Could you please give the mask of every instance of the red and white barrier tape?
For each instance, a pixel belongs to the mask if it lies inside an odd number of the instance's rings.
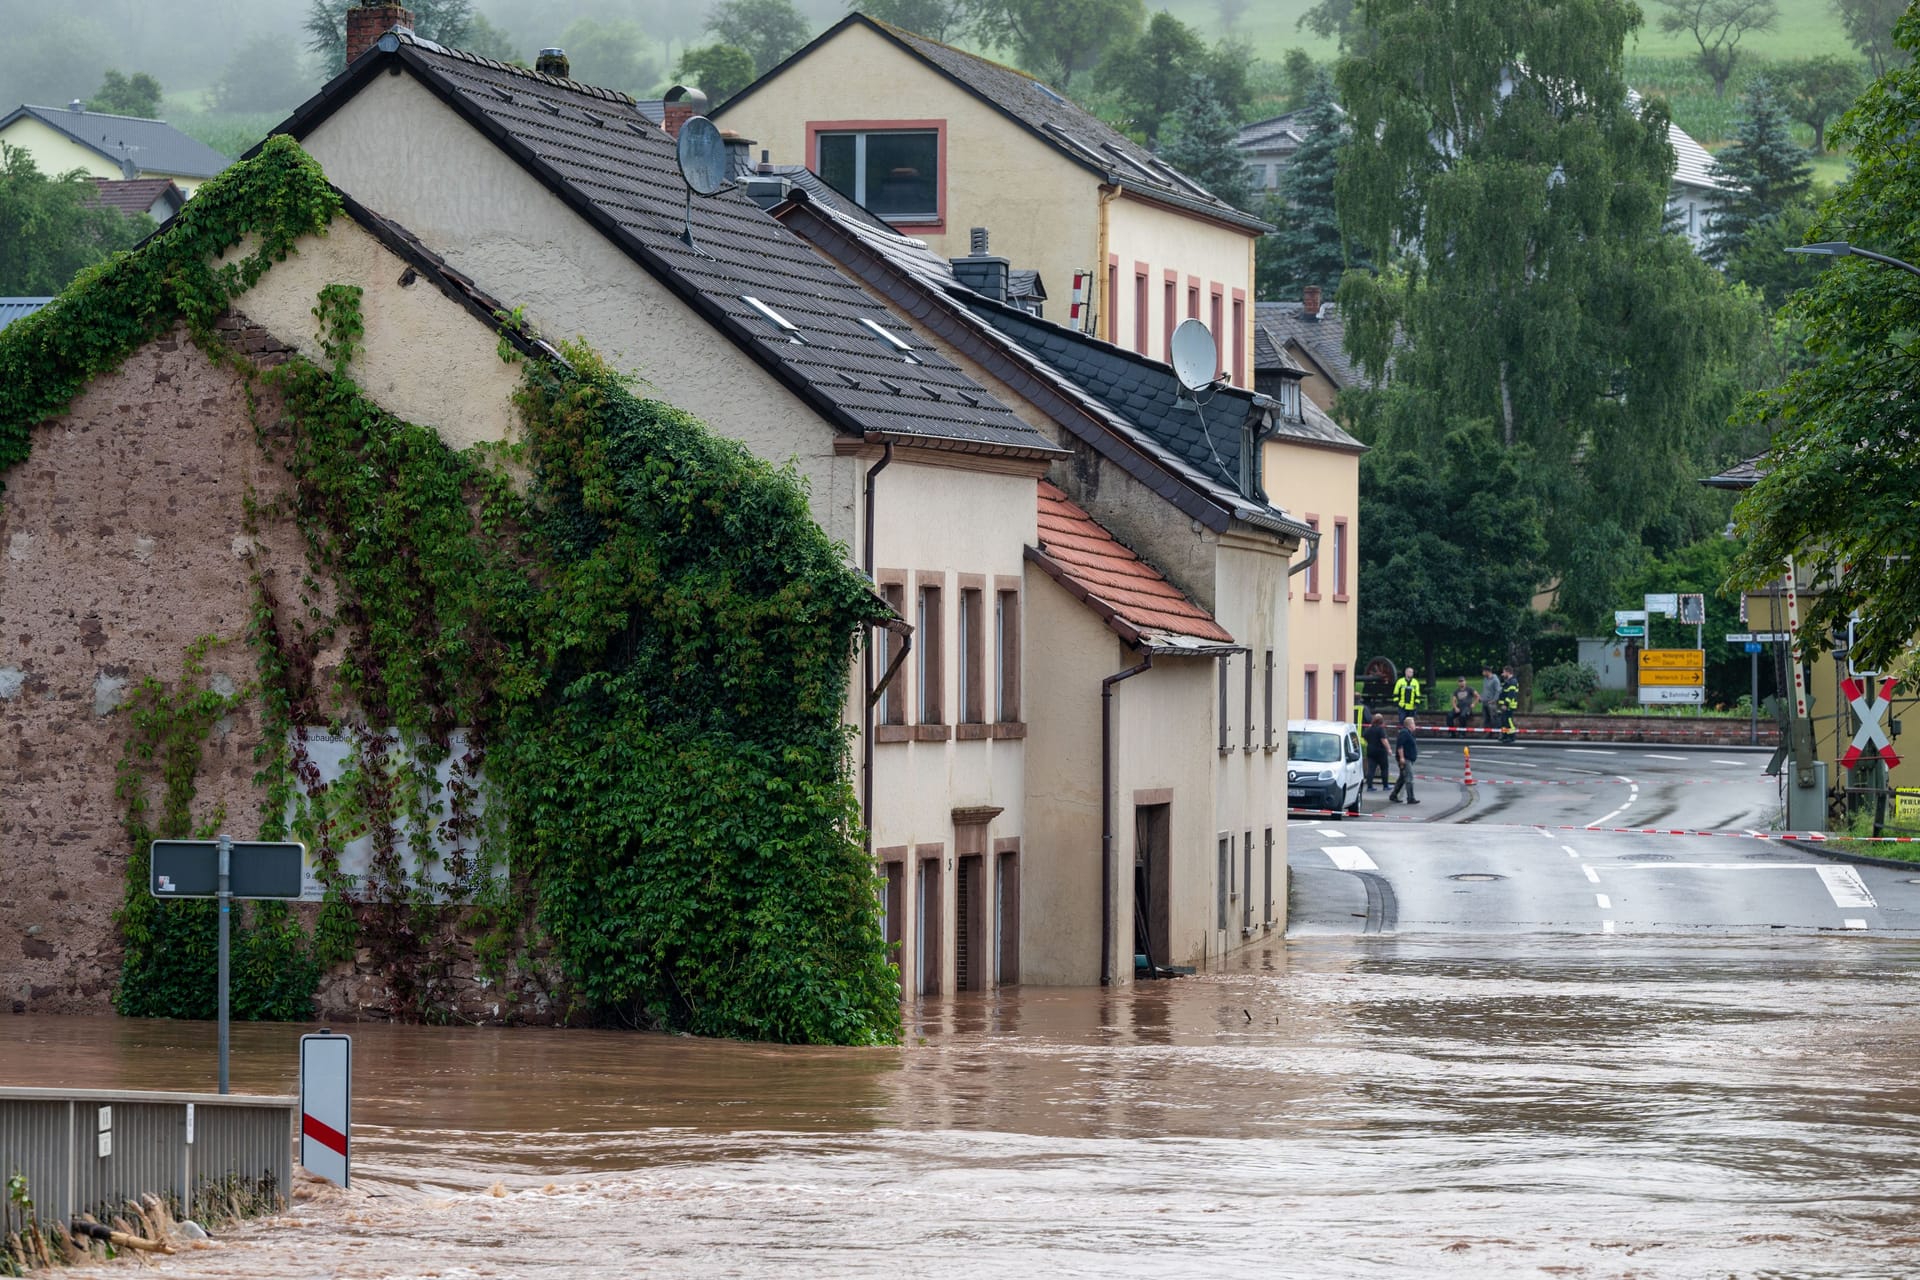
[[[1619,738],[1623,740],[1636,740],[1658,738],[1720,738],[1730,733],[1740,734],[1737,723],[1729,730],[1712,729],[1668,730],[1625,726],[1615,729],[1587,728],[1545,728],[1516,726],[1510,733],[1518,735],[1557,735],[1583,737]],[[1422,741],[1443,741],[1450,737],[1504,734],[1509,732],[1498,727],[1490,729],[1478,726],[1446,727],[1441,724],[1423,727],[1419,735]],[[1768,733],[1777,734],[1777,727],[1770,723],[1762,728],[1761,742],[1717,742],[1713,744],[1733,747],[1758,745],[1770,747],[1777,745],[1777,741],[1767,741]]]
[[[1601,827],[1570,824],[1444,824],[1449,825],[1474,825],[1483,830],[1504,828],[1598,833],[1673,836],[1703,836],[1775,841],[1801,840],[1813,843],[1844,841],[1856,843],[1920,843],[1920,836],[1839,836],[1828,833],[1717,831],[1677,828],[1631,827]],[[1409,822],[1427,821],[1422,815],[1380,812],[1349,813],[1342,810],[1309,810],[1291,809],[1288,817],[1336,817]]]

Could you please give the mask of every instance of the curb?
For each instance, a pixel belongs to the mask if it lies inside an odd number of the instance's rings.
[[[1518,743],[1506,745],[1555,747],[1596,746],[1625,747],[1655,747],[1671,751],[1704,751],[1766,753],[1771,754],[1775,749],[1771,744],[1678,742],[1661,739],[1648,740],[1629,738],[1585,738],[1548,741],[1535,738],[1530,742],[1524,733]],[[1443,729],[1432,733],[1423,730],[1415,735],[1423,745],[1430,742],[1440,746],[1450,742],[1468,747],[1489,745],[1486,740],[1470,740],[1449,735]]]
[[[1785,840],[1781,844],[1833,861],[1920,872],[1920,860],[1910,861],[1883,858],[1833,849],[1822,844]]]

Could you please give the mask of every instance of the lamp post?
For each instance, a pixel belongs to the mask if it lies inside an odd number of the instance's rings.
[[[1796,254],[1835,257],[1856,256],[1902,269],[1920,277],[1920,267],[1900,259],[1861,248],[1844,241],[1828,241],[1786,248],[1785,252]]]

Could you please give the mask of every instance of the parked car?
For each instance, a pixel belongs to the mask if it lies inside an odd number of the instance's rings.
[[[1287,724],[1288,809],[1326,810],[1358,816],[1364,779],[1362,747],[1354,725],[1343,721],[1291,720]]]

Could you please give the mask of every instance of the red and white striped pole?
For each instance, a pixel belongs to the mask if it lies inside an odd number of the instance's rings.
[[[1465,762],[1464,785],[1470,787],[1475,785],[1471,770],[1471,758],[1470,747],[1463,747],[1463,757]]]

